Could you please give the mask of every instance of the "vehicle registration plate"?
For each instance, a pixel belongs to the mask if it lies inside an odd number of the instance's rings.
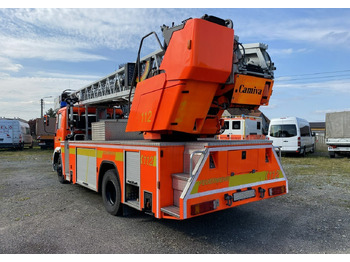
[[[248,190],[234,193],[233,196],[233,201],[238,201],[246,199],[255,197],[255,191],[253,188],[252,190]]]

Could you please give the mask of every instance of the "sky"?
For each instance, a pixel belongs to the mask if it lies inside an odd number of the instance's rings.
[[[254,43],[259,42],[268,44],[268,51],[276,67],[274,88],[269,105],[259,108],[269,119],[287,116],[295,116],[304,118],[311,122],[325,121],[325,114],[329,112],[350,110],[350,9],[342,8],[264,8],[234,8],[229,7],[217,8],[178,8],[165,7],[159,8],[98,8],[94,7],[84,8],[29,8],[22,6],[0,8],[0,117],[17,117],[28,120],[40,117],[40,99],[44,100],[44,112],[54,107],[54,99],[65,89],[79,89],[117,70],[119,65],[136,60],[138,48],[141,37],[154,30],[162,41],[161,25],[179,24],[188,17],[199,18],[205,14],[233,20],[235,33],[242,43]],[[146,41],[144,52],[149,54],[157,48],[156,42]]]

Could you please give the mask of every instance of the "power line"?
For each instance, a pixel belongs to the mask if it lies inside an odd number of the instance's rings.
[[[322,72],[311,73],[305,74],[290,75],[280,76],[278,77],[287,77],[302,76],[315,75],[326,74],[341,73],[346,72],[350,72],[350,68],[349,70],[336,71]]]
[[[298,81],[312,80],[317,79],[334,78],[338,78],[345,79],[350,78],[350,74],[343,74],[341,75],[337,75],[321,76],[315,77],[299,78],[282,79],[279,79],[280,77],[277,78],[276,81],[281,82]]]

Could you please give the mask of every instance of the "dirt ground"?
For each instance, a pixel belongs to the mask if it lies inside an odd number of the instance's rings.
[[[7,254],[58,254],[110,253],[115,254],[208,254],[350,254],[350,158],[341,158],[331,159],[323,152],[310,155],[304,158],[292,156],[282,157],[282,163],[289,181],[289,193],[286,195],[183,221],[159,220],[145,214],[137,212],[125,217],[115,217],[108,214],[103,207],[100,195],[77,185],[58,183],[56,174],[51,170],[51,150],[27,149],[21,151],[0,150],[0,254]]]

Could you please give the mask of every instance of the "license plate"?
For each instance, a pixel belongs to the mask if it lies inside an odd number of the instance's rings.
[[[245,191],[237,192],[233,194],[233,201],[238,201],[251,198],[255,197],[255,190],[247,190]]]

